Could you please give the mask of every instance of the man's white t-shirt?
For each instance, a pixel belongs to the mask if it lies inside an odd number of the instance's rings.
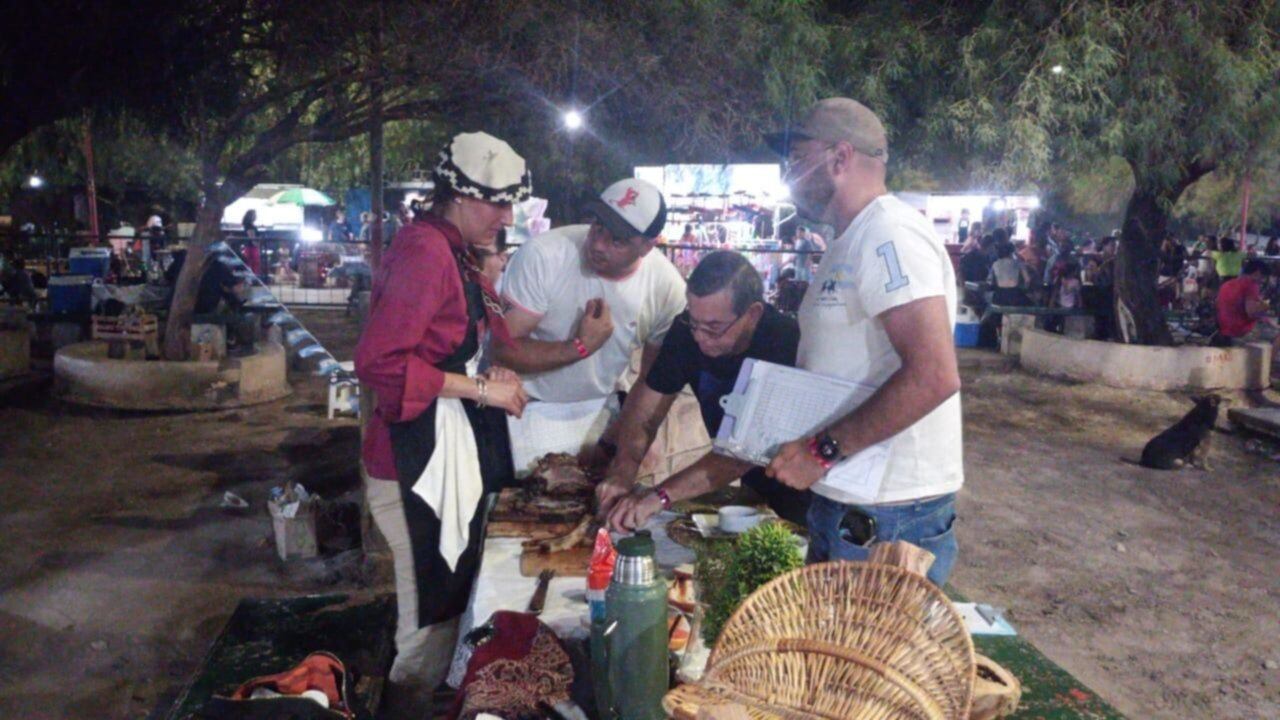
[[[927,220],[917,210],[891,195],[884,195],[871,202],[830,245],[806,293],[799,312],[801,338],[798,350],[798,367],[814,372],[881,386],[902,364],[877,316],[890,309],[925,297],[944,296],[950,323],[954,327],[956,311],[956,276],[948,254]],[[961,406],[958,392],[922,419],[891,439],[887,465],[876,503],[892,503],[958,491],[963,481]],[[838,464],[812,490],[837,502],[855,503],[854,496],[841,491],[841,473]]]
[[[560,342],[570,339],[589,299],[603,298],[611,312],[614,329],[611,339],[590,357],[549,372],[522,374],[525,389],[536,399],[549,402],[572,402],[603,397],[619,388],[619,381],[629,367],[634,350],[647,343],[660,343],[674,320],[685,308],[685,282],[671,262],[658,250],[649,251],[633,274],[616,281],[597,276],[583,264],[581,249],[589,232],[589,225],[570,225],[542,233],[521,247],[512,257],[500,281],[498,288],[507,301],[542,318],[529,337],[534,340]]]

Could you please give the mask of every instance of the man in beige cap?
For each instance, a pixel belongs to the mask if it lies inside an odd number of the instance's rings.
[[[767,471],[785,485],[814,492],[808,515],[811,562],[866,559],[872,543],[906,539],[937,556],[928,576],[938,585],[944,584],[956,560],[954,497],[963,482],[959,378],[952,334],[956,310],[956,281],[948,253],[927,220],[916,210],[888,193],[885,184],[888,147],[884,126],[870,109],[848,98],[829,98],[816,103],[795,127],[766,139],[786,159],[786,178],[799,213],[835,227],[835,235],[807,291],[799,313],[801,333],[797,366],[813,372],[857,381],[877,389],[860,407],[809,436],[782,445]]]

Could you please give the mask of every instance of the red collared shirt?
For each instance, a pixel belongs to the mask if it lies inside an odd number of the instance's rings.
[[[355,371],[362,385],[376,393],[376,406],[366,426],[362,455],[367,473],[374,478],[391,481],[397,478],[388,424],[415,419],[438,398],[444,383],[444,373],[434,366],[452,354],[464,340],[467,326],[467,307],[461,277],[450,247],[464,243],[456,227],[445,221],[430,216],[400,229],[374,278],[369,317],[355,352]]]

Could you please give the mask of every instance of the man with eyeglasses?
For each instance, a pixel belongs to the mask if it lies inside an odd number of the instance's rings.
[[[960,382],[953,340],[956,305],[956,279],[947,251],[929,223],[915,210],[886,191],[887,138],[881,122],[871,110],[848,98],[829,98],[816,103],[791,131],[768,136],[769,144],[788,160],[786,178],[799,214],[834,227],[834,235],[797,314],[801,333],[796,366],[813,372],[858,381],[878,388],[863,405],[812,434],[781,446],[767,472],[787,486],[814,491],[807,519],[810,533],[809,562],[866,559],[874,543],[905,539],[936,555],[928,576],[936,585],[944,584],[955,562],[957,546],[953,530],[955,495],[963,483]],[[885,453],[885,464],[844,462],[852,456],[870,448]]]
[[[613,183],[585,208],[594,222],[560,227],[534,237],[512,256],[498,288],[509,305],[504,315],[515,343],[493,349],[493,362],[518,372],[531,399],[521,419],[509,419],[517,473],[529,470],[531,462],[550,452],[579,453],[590,464],[602,465],[613,455],[615,432],[610,422],[617,409],[616,391],[626,391],[625,380],[634,352],[643,347],[641,369],[648,369],[673,321],[684,309],[684,279],[662,252],[651,252],[666,223],[666,202],[656,186],[633,177]]]
[[[760,495],[782,517],[802,525],[805,521],[810,492],[791,489],[765,476],[763,468],[710,452],[653,488],[636,488],[638,470],[658,431],[679,393],[688,385],[696,396],[708,435],[714,436],[725,413],[718,402],[732,390],[744,360],[752,358],[794,367],[800,332],[796,321],[764,303],[761,277],[746,258],[733,251],[717,251],[705,257],[687,279],[687,308],[665,338],[657,358],[642,382],[638,382],[627,397],[619,423],[618,453],[608,468],[605,481],[597,487],[601,516],[614,530],[627,531],[641,527],[655,514],[681,500],[693,498],[726,486],[737,478]]]

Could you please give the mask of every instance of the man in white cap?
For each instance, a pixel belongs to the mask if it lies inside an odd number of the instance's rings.
[[[858,381],[877,388],[863,405],[806,437],[782,445],[767,471],[787,486],[814,491],[809,511],[810,561],[865,559],[875,542],[905,540],[932,552],[936,558],[928,577],[938,585],[944,584],[956,560],[954,497],[963,482],[960,386],[953,336],[956,308],[956,280],[947,252],[931,226],[918,212],[886,191],[887,138],[881,122],[871,110],[849,98],[829,98],[816,103],[792,130],[768,136],[769,143],[787,159],[787,180],[799,213],[835,227],[835,235],[806,293],[798,316],[801,332],[797,366],[813,372]],[[871,449],[855,463],[847,460]],[[884,453],[882,462],[867,461]]]
[[[666,223],[666,206],[660,190],[648,182],[632,178],[613,183],[585,208],[595,222],[561,227],[542,234],[525,244],[511,259],[498,288],[509,305],[505,316],[515,343],[494,349],[494,362],[520,373],[531,399],[522,419],[510,421],[516,473],[529,470],[529,462],[548,452],[581,452],[600,463],[616,452],[616,446],[603,431],[617,408],[616,391],[620,391],[635,351],[644,347],[642,369],[650,366],[669,327],[685,306],[684,282],[675,267],[659,252],[651,252]]]

